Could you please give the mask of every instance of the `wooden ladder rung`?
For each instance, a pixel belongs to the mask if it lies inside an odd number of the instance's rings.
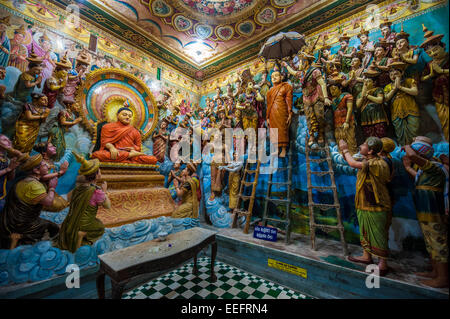
[[[274,182],[268,181],[268,184],[277,185],[292,185],[292,182]]]
[[[289,200],[279,199],[271,198],[267,198],[267,200],[272,202],[284,204],[289,204],[292,202]]]
[[[311,175],[312,174],[320,176],[329,175],[334,175],[334,171],[311,171]]]
[[[317,207],[322,210],[328,210],[334,208],[339,208],[340,206],[340,204],[323,204],[313,203],[309,203],[309,206]]]
[[[321,162],[325,162],[329,159],[325,158],[321,158],[317,159],[308,159],[312,162],[318,163]]]
[[[336,186],[308,186],[308,188],[315,189],[320,191],[323,190],[321,191],[328,190],[332,190],[336,189]]]

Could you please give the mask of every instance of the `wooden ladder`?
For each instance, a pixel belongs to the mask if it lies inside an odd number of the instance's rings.
[[[238,198],[237,208],[233,209],[233,216],[232,228],[237,228],[237,223],[238,217],[242,216],[246,216],[246,221],[243,232],[246,234],[248,234],[254,204],[260,169],[260,162],[259,160],[255,163],[246,163],[243,176],[241,180],[240,188]],[[245,186],[252,186],[251,196],[243,195]],[[241,208],[241,201],[246,201],[249,200],[249,204],[247,210]],[[250,176],[254,174],[254,181],[247,181],[247,176]],[[252,169],[251,170],[251,166],[256,164],[256,168]]]
[[[310,154],[311,150],[306,139],[305,155],[306,157],[307,173],[308,199],[310,231],[312,249],[317,250],[315,241],[316,233],[316,229],[318,228],[327,233],[333,231],[338,230],[340,234],[340,238],[343,249],[344,255],[348,256],[348,250],[344,235],[344,228],[341,215],[339,199],[336,186],[333,167],[329,149],[328,141],[326,141],[324,147],[320,147],[312,151],[325,151],[326,157],[314,158],[310,158]],[[324,211],[331,209],[335,209],[336,211],[337,225],[333,225],[319,224],[315,222],[314,207]],[[315,203],[313,200],[313,190],[321,192],[326,192],[331,190],[333,193],[333,204],[325,204]],[[311,182],[311,174],[318,176],[323,176],[330,175],[331,186],[314,186]],[[320,163],[327,162],[328,166],[328,170],[311,171],[311,162]]]
[[[285,233],[285,243],[289,244],[290,239],[291,227],[290,217],[291,199],[292,172],[292,150],[293,146],[291,141],[288,154],[288,166],[284,167],[278,167],[276,172],[288,170],[288,177],[286,182],[272,182],[273,176],[272,171],[269,175],[268,179],[268,183],[265,201],[263,213],[263,223],[265,227],[269,222],[273,222],[279,224],[284,224]],[[286,205],[286,212],[285,219],[279,219],[268,216],[268,205],[270,201],[276,205],[281,204]],[[287,189],[286,192],[286,198],[282,199],[272,198],[272,185],[285,185]]]

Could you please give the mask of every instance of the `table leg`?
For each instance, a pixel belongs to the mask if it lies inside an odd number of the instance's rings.
[[[192,271],[193,275],[197,276],[198,275],[197,260],[197,255],[196,253],[194,257],[194,262],[193,269]]]
[[[113,280],[111,280],[112,286],[112,299],[121,299],[125,285],[127,282],[128,281],[117,282]]]
[[[100,299],[105,299],[105,275],[104,271],[100,269],[97,274],[96,282],[96,286],[99,300]]]
[[[216,282],[217,280],[217,278],[214,271],[215,261],[216,256],[217,252],[217,243],[214,241],[211,246],[211,261],[210,270],[211,274],[210,281],[212,282]]]

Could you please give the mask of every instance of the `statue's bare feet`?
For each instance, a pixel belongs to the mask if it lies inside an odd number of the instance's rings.
[[[128,158],[131,158],[139,156],[146,155],[145,153],[144,155],[144,153],[133,150],[132,149],[129,153]]]
[[[76,249],[80,248],[82,243],[83,238],[87,235],[87,232],[82,231],[78,231],[77,245]]]
[[[279,157],[283,158],[286,157],[286,149],[287,148],[283,147],[281,153],[280,152]]]
[[[13,233],[10,235],[11,241],[10,248],[11,250],[15,248],[16,248],[18,242],[22,237],[22,235],[17,233]]]
[[[348,256],[347,258],[349,261],[361,263],[366,264],[372,264],[373,262],[371,257],[367,257],[363,255],[358,257]]]

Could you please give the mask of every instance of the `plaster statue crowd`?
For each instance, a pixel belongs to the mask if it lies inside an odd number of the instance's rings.
[[[293,119],[293,87],[289,82],[299,84],[303,95],[295,105],[306,115],[309,136],[307,142],[312,149],[324,144],[327,138],[334,139],[348,164],[358,170],[356,186],[355,202],[364,254],[358,257],[349,256],[350,261],[370,264],[377,258],[381,276],[388,272],[388,236],[394,200],[388,188],[395,171],[389,154],[398,145],[404,149],[403,165],[415,183],[413,196],[418,218],[432,263],[432,272],[417,274],[427,278],[422,283],[434,287],[448,287],[448,257],[447,234],[448,202],[448,157],[435,158],[431,138],[418,135],[421,118],[417,101],[420,85],[427,82],[432,86],[431,95],[445,140],[449,138],[449,56],[442,41],[443,34],[435,34],[423,26],[424,40],[416,46],[409,43],[409,34],[402,30],[396,33],[391,30],[391,23],[385,20],[380,26],[382,37],[376,42],[369,41],[368,32],[363,30],[357,35],[361,43],[357,48],[349,46],[350,37],[342,33],[338,52],[332,57],[329,46],[323,45],[314,57],[315,47],[305,46],[293,60],[285,59],[276,62],[272,70],[264,70],[260,81],[255,83],[250,72],[244,71],[234,83],[229,83],[224,93],[218,86],[214,98],[207,98],[205,109],[193,104],[169,105],[170,93],[166,92],[162,101],[158,102],[160,123],[152,135],[153,155],[141,153],[140,132],[130,125],[133,111],[125,105],[117,111],[118,121],[102,127],[101,148],[87,159],[74,152],[75,159],[81,163],[77,184],[66,200],[54,192],[59,179],[68,169],[68,162],[58,163],[65,151],[64,134],[69,127],[76,125],[81,121],[74,106],[76,89],[82,82],[90,64],[88,53],[81,53],[74,66],[64,56],[58,61],[32,51],[25,52],[6,37],[5,30],[9,22],[7,17],[0,21],[0,76],[4,77],[6,66],[13,66],[22,71],[12,92],[5,95],[5,89],[0,86],[0,104],[2,108],[8,103],[21,104],[22,112],[13,120],[15,128],[0,131],[0,182],[15,181],[9,188],[2,187],[0,225],[1,247],[6,249],[50,238],[60,248],[75,251],[82,245],[94,243],[104,232],[104,225],[95,217],[99,206],[110,207],[106,183],[95,185],[101,176],[99,161],[147,164],[163,163],[180,139],[171,139],[171,133],[180,128],[205,132],[211,129],[242,128],[277,128],[279,157],[286,157],[289,144],[289,127]],[[177,205],[172,217],[197,217],[201,190],[196,163],[174,163],[167,182]],[[211,200],[222,194],[228,170],[229,209],[236,208],[242,163],[238,158],[228,159],[228,152],[223,153],[224,162],[211,162]],[[65,107],[58,115],[58,121],[49,132],[46,142],[36,143],[39,130],[57,101]],[[58,212],[69,206],[70,212],[61,227],[39,217],[41,210]],[[423,69],[416,67],[420,54],[427,54],[431,60]],[[43,81],[43,62],[53,64],[52,74]],[[42,88],[42,93],[35,93],[35,87]],[[38,154],[29,156],[32,149]]]

